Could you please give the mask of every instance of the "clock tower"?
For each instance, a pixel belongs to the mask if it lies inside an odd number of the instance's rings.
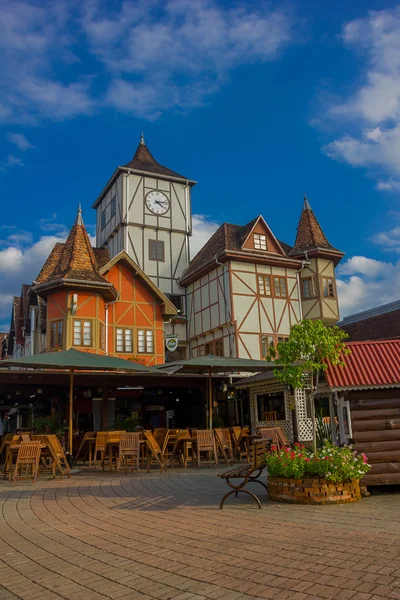
[[[157,162],[146,145],[143,134],[131,162],[118,167],[93,205],[96,210],[96,233],[97,245],[108,249],[112,258],[122,251],[126,251],[133,260],[172,301],[184,315],[185,309],[185,290],[179,286],[179,279],[189,263],[189,238],[192,232],[191,188],[197,183],[173,171]],[[177,323],[166,327],[166,333],[177,333],[181,341],[186,338],[186,328],[184,324]]]

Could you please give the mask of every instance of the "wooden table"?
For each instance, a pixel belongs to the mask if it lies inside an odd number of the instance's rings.
[[[173,466],[173,461],[177,458],[179,458],[179,452],[183,460],[183,464],[186,469],[189,456],[189,449],[193,448],[192,444],[196,443],[196,438],[192,437],[182,437],[177,440],[174,446],[170,461],[171,466]]]

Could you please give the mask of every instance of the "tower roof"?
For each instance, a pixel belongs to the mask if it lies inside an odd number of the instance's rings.
[[[123,166],[133,171],[134,170],[169,177],[173,177],[187,181],[187,178],[173,171],[157,162],[154,158],[147,146],[144,139],[144,135],[142,132],[139,144],[131,161]]]
[[[69,234],[65,243],[57,243],[53,249],[37,278],[35,284],[37,290],[58,285],[77,283],[81,285],[96,286],[108,288],[113,288],[112,284],[102,277],[99,273],[99,268],[105,263],[104,251],[93,249],[83,221],[80,205],[75,222]]]
[[[297,230],[297,234],[294,246],[289,255],[295,256],[303,253],[307,251],[318,250],[325,250],[334,252],[343,255],[340,251],[333,247],[328,241],[311,207],[306,195],[304,195],[304,201],[303,208]]]

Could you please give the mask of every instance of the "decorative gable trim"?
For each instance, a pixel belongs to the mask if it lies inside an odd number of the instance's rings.
[[[286,254],[283,249],[279,241],[275,236],[265,220],[262,215],[259,215],[259,216],[255,221],[250,231],[242,244],[241,249],[243,250],[245,245],[249,239],[253,234],[254,230],[260,221],[262,222],[266,229],[267,233],[271,236],[283,255],[286,256]]]

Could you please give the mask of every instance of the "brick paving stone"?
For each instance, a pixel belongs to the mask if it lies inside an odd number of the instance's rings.
[[[388,493],[370,497],[352,505],[329,507],[292,506],[269,503],[261,496],[263,508],[260,512],[248,499],[237,497],[220,512],[218,505],[226,487],[213,470],[177,469],[161,474],[157,471],[136,474],[102,473],[84,468],[65,481],[40,478],[34,488],[29,482],[19,482],[15,488],[0,480],[0,539],[1,545],[0,584],[0,600],[249,600],[265,598],[275,600],[400,600],[400,520],[397,495]]]

